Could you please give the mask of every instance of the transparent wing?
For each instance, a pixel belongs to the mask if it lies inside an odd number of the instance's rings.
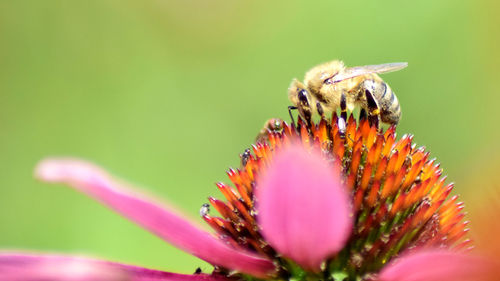
[[[376,65],[370,65],[353,67],[345,69],[343,72],[333,77],[334,83],[351,78],[367,74],[381,73],[385,73],[397,71],[402,69],[408,66],[408,62],[398,62],[396,63],[391,63]]]

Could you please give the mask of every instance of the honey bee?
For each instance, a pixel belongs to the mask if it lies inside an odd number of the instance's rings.
[[[392,125],[398,123],[401,117],[401,110],[397,97],[390,87],[377,74],[392,72],[408,67],[406,62],[392,63],[351,67],[347,68],[342,61],[336,60],[315,66],[306,73],[303,83],[295,79],[290,84],[288,96],[293,105],[288,107],[292,117],[291,110],[298,109],[300,115],[310,126],[312,115],[317,113],[324,118],[325,113],[335,111],[340,108],[341,114],[338,123],[341,132],[345,127],[345,123],[347,116],[347,110],[352,110],[358,105],[362,110],[362,114],[367,114],[369,122],[379,127],[379,121]]]

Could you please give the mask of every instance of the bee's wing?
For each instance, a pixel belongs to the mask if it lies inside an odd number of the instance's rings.
[[[351,78],[367,74],[382,73],[386,73],[395,71],[400,70],[408,66],[408,62],[398,62],[396,63],[391,63],[375,65],[370,65],[353,67],[345,69],[343,72],[333,77],[334,83]]]

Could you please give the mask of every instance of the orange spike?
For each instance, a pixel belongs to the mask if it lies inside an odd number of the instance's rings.
[[[363,190],[364,190],[367,188],[371,178],[372,172],[372,167],[370,164],[366,164],[364,168],[361,180],[359,187]]]
[[[247,239],[246,241],[251,245],[253,249],[257,251],[257,252],[263,256],[269,255],[268,254],[263,248],[262,250],[260,243],[256,241],[253,239]]]
[[[351,191],[353,190],[355,186],[355,182],[357,177],[357,173],[350,173],[347,177],[346,185],[350,190]]]
[[[448,188],[453,187],[453,184],[450,184],[443,188],[444,183],[446,179],[446,177],[443,178],[442,177],[430,191],[429,196],[435,200],[440,197],[442,193],[446,191]]]
[[[252,159],[249,164],[248,166],[248,163],[245,167],[245,170],[248,177],[248,183],[244,186],[246,186],[249,192],[251,189],[250,183],[253,181],[254,181],[254,175],[253,171],[254,161],[256,161]]]
[[[229,202],[231,204],[235,201],[237,201],[237,197],[236,193],[231,187],[224,184],[224,183],[218,182],[220,183],[216,183],[217,186],[221,192],[224,196]],[[234,206],[230,206],[233,208],[234,210]]]
[[[439,211],[440,216],[444,216],[454,208],[457,200],[458,200],[458,195],[454,195],[444,203],[443,204],[439,210],[438,213]]]
[[[368,151],[367,160],[367,162],[371,164],[371,165],[375,165],[375,164],[379,159],[383,144],[383,137],[382,135],[378,135],[377,139],[374,145],[374,147]]]
[[[388,176],[385,181],[383,185],[381,195],[381,199],[384,200],[390,195],[393,189],[395,179],[395,175],[393,174],[389,176]]]
[[[388,163],[386,171],[387,174],[393,174],[395,172],[396,164],[399,154],[398,150],[397,152],[396,150],[391,156]]]
[[[228,176],[231,182],[236,185],[237,184],[241,184],[241,179],[239,175],[233,168],[230,168],[226,173]]]
[[[202,217],[205,222],[213,229],[218,233],[221,234],[228,234],[220,224],[219,226],[218,220],[215,218],[208,215],[206,215]]]
[[[429,183],[425,186],[425,189],[421,192],[423,192],[422,196],[428,195],[427,194],[431,191],[429,190],[433,189],[436,184],[436,183],[439,179],[439,177],[440,176],[436,175],[432,177],[427,178],[429,179],[425,181]],[[444,181],[446,178],[445,176],[442,180]]]
[[[430,182],[429,180],[423,183],[421,182],[414,186],[408,191],[405,202],[404,207],[404,208],[408,208],[423,198],[423,191],[426,187],[426,185]]]
[[[239,201],[234,201],[236,202],[232,202],[233,204],[243,217],[247,222],[254,224],[255,222],[254,218],[248,213],[248,211],[244,205]]]
[[[330,126],[332,129],[333,130],[338,130],[337,121],[338,123],[338,117],[336,113],[337,112],[332,112],[332,115],[330,121],[331,119]]]
[[[361,155],[361,151],[357,150],[359,151],[354,152],[352,158],[350,168],[350,174],[353,174],[357,175],[358,171],[359,163],[360,165]]]
[[[345,137],[347,142],[348,142],[348,145],[352,147],[353,145],[353,140],[355,139],[356,131],[356,123],[352,115],[351,115],[348,120],[347,124]]]
[[[466,239],[455,246],[454,249],[458,251],[465,251],[469,250],[472,245],[472,242],[474,242],[470,239]]]
[[[377,181],[373,183],[371,188],[370,189],[368,196],[366,199],[366,205],[372,207],[374,207],[376,202],[378,198],[378,194],[380,189],[380,183],[381,182]]]
[[[342,140],[338,134],[338,132],[333,143],[333,150],[336,155],[341,159],[343,158],[345,153],[345,149],[344,140]]]
[[[420,225],[426,221],[426,214],[431,207],[431,205],[427,202],[423,202],[419,207],[412,217],[411,219],[411,223],[412,227],[416,227]]]
[[[439,195],[432,199],[433,202],[437,202],[442,201],[444,202],[445,200],[449,195],[453,189],[453,184],[449,184],[444,188],[442,190],[439,194]]]
[[[437,210],[442,204],[444,201],[444,199],[440,201],[438,201],[430,205],[430,207],[424,215],[424,219],[425,221],[431,217]]]
[[[395,168],[398,169],[400,168],[406,159],[411,149],[411,144],[409,143],[405,146],[400,150],[399,149],[399,153]]]
[[[464,206],[456,206],[456,207],[452,209],[446,214],[441,216],[441,221],[440,219],[441,225],[443,225],[452,224],[457,222],[457,221],[461,220],[464,215],[461,215],[460,212],[462,212],[464,208]],[[457,220],[458,217],[460,217],[461,218]]]
[[[462,229],[466,227],[465,226],[469,224],[469,223],[470,222],[466,221],[461,224],[460,221],[465,217],[465,213],[458,213],[451,219],[449,219],[445,222],[442,221],[444,220],[440,220],[440,228],[441,226],[440,232],[444,235],[451,232],[454,227],[456,227],[456,225],[462,225]]]
[[[421,175],[422,180],[424,180],[431,176],[434,173],[432,173],[434,165],[435,159],[432,159],[425,163],[425,164],[423,168],[422,169],[422,177]]]
[[[300,134],[302,142],[305,148],[310,148],[311,144],[310,143],[310,138],[309,133],[306,126],[302,126],[300,129]]]
[[[403,150],[404,147],[410,144],[411,144],[413,137],[412,135],[404,135],[396,144],[394,148],[395,150],[399,151]]]
[[[239,219],[238,218],[233,212],[231,208],[223,202],[219,200],[212,197],[208,197],[209,201],[214,208],[225,218],[232,219],[230,220],[236,221]]]
[[[396,215],[396,213],[400,211],[404,205],[404,203],[406,199],[406,194],[402,193],[395,199],[390,211],[390,215],[392,216]]]
[[[374,181],[378,181],[381,180],[382,176],[383,176],[387,166],[388,160],[386,157],[383,157],[378,165],[377,169],[374,176]]]
[[[378,130],[377,127],[373,126],[370,129],[366,138],[366,145],[368,149],[371,149],[375,141],[375,139],[377,135]]]
[[[395,179],[395,183],[393,187],[392,193],[393,193],[399,190],[400,187],[406,174],[407,168],[406,164],[405,166],[404,164],[399,170],[396,175]]]
[[[411,184],[413,184],[416,178],[420,172],[424,164],[424,159],[422,159],[417,162],[418,163],[413,164],[409,171],[408,172],[402,185],[402,188],[405,189],[409,187],[410,187]]]
[[[249,208],[251,208],[253,207],[253,203],[247,191],[247,189],[240,185],[236,185],[236,187],[238,191],[242,198]]]
[[[239,234],[234,228],[232,222],[220,219],[221,218],[215,218],[221,221],[219,222],[222,223],[223,228],[232,234],[233,237],[237,238],[239,235]]]
[[[448,244],[450,245],[457,242],[458,241],[466,235],[469,231],[469,229],[467,229],[457,228],[456,230],[448,235]]]
[[[276,147],[276,143],[277,141],[276,136],[273,132],[268,129],[267,131],[268,139],[270,147],[274,149]]]
[[[367,119],[364,119],[360,124],[358,129],[361,134],[362,139],[366,141],[370,132],[370,130],[371,128]]]
[[[396,127],[393,125],[389,127],[384,134],[384,139],[389,139],[390,137],[390,136],[395,138],[395,135]]]
[[[354,203],[353,201],[354,212],[357,213],[360,209],[363,199],[364,194],[363,190],[359,189],[355,192],[354,197]]]
[[[253,144],[252,147],[252,149],[257,158],[262,158],[262,154],[259,147],[260,146],[259,143],[257,145]]]
[[[429,153],[427,152],[425,152],[425,148],[423,147],[419,147],[412,156],[412,164],[414,164],[419,161],[422,160],[423,160],[424,164],[426,162],[429,156]]]
[[[294,128],[290,127],[292,126],[283,121],[282,125],[283,127],[283,134],[289,137],[290,136],[292,136],[292,132],[295,131]]]
[[[321,143],[324,143],[325,141],[329,141],[327,129],[327,124],[325,119],[323,118],[322,118],[319,125],[318,132],[318,137]]]
[[[262,152],[263,156],[262,158],[268,165],[271,157],[271,151],[269,145],[266,143],[260,145],[262,145]]]
[[[390,134],[386,139],[385,144],[382,150],[382,156],[387,156],[393,151],[393,147],[395,140],[395,134]]]
[[[256,231],[256,225],[247,221],[241,221],[242,224],[245,229],[254,237],[260,237],[260,236]]]

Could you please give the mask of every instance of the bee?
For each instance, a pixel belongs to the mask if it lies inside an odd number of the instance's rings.
[[[293,121],[291,110],[298,109],[299,114],[310,126],[312,115],[317,113],[323,118],[327,112],[336,111],[339,107],[341,112],[338,122],[340,131],[345,131],[345,123],[347,116],[347,110],[351,111],[358,105],[362,110],[362,115],[367,114],[370,123],[378,127],[380,121],[395,126],[401,118],[401,110],[397,97],[390,87],[377,74],[392,72],[405,68],[408,64],[404,62],[352,67],[346,67],[342,61],[336,60],[315,66],[306,73],[303,83],[294,78],[289,88],[288,95],[293,105],[288,108]]]

